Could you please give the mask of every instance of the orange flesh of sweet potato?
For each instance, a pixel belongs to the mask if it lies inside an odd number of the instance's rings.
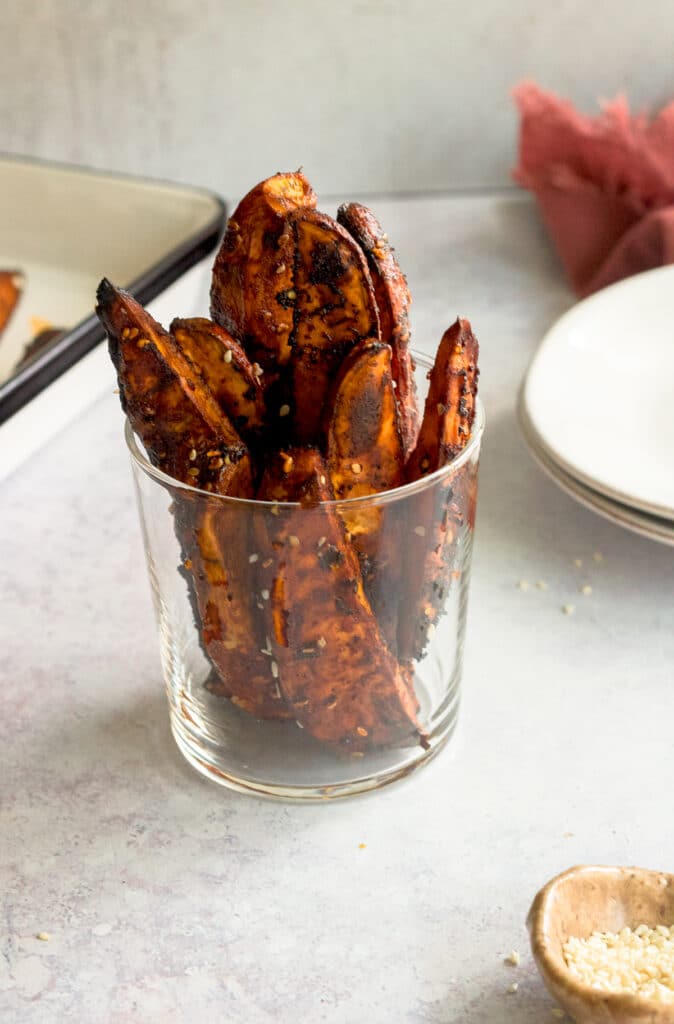
[[[406,574],[412,599],[399,618],[399,649],[402,657],[421,657],[442,609],[451,581],[456,539],[473,514],[477,482],[476,468],[468,465],[429,491],[410,496],[408,507],[410,520],[406,534]],[[451,462],[469,442],[474,418],[478,371],[478,344],[468,321],[458,319],[443,336],[430,377],[430,385],[418,441],[407,468],[408,480],[417,480]]]
[[[118,372],[122,403],[133,427],[143,441],[151,461],[179,481],[207,489],[221,495],[252,497],[251,467],[247,451],[197,371],[169,334],[130,296],[104,281],[98,291],[98,313],[109,334],[111,353]],[[260,653],[260,627],[254,610],[250,568],[247,559],[248,540],[241,509],[215,499],[210,502],[188,493],[174,496],[173,511],[191,598],[202,640],[219,678],[208,687],[258,717],[281,718],[286,714],[269,668],[269,659]]]
[[[229,222],[213,268],[211,295],[211,314],[213,319],[244,345],[251,358],[270,370],[284,366],[291,356],[289,342],[293,322],[292,296],[293,284],[294,242],[284,217],[295,209],[316,207],[316,196],[306,178],[298,172],[277,174],[257,185],[241,202]]]
[[[290,342],[292,349],[291,363],[293,422],[296,439],[304,445],[319,439],[323,407],[333,379],[344,357],[351,348],[365,338],[379,339],[379,322],[370,275],[362,252],[348,233],[330,217],[314,210],[302,209],[289,215],[287,221],[295,241],[294,285],[293,289],[294,321]]]
[[[409,743],[423,741],[415,718],[416,705],[396,662],[387,649],[363,590],[357,559],[332,508],[323,504],[315,507],[277,508],[277,516],[270,513],[267,525],[274,576],[271,592],[274,650],[281,691],[298,724],[318,739],[356,753],[388,743]],[[304,500],[305,504],[326,500],[331,491],[324,461],[315,449],[295,449],[280,454],[281,468],[272,462],[264,475],[258,498],[276,501]]]
[[[393,378],[396,383],[398,404],[403,442],[406,458],[414,447],[420,423],[414,375],[414,365],[409,348],[410,330],[409,322],[410,292],[393,250],[375,215],[366,207],[357,203],[349,203],[339,207],[337,219],[351,234],[365,254],[372,279],[380,320],[381,340],[391,346]]]
[[[24,286],[24,276],[19,271],[13,270],[0,270],[0,336],[7,326],[17,304]]]
[[[218,325],[205,318],[177,319],[172,322],[170,330],[178,345],[200,372],[205,382],[218,403],[237,431],[245,437],[259,432],[264,426],[265,410],[264,397],[259,378],[241,345],[226,331]]]
[[[396,401],[391,375],[391,348],[384,343],[367,341],[353,348],[342,364],[329,407],[327,431],[327,461],[332,485],[336,499],[366,496],[394,488],[404,483],[404,454]],[[362,508],[340,507],[339,514],[349,534],[349,540],[359,555],[365,590],[382,632],[391,651],[396,652],[397,608],[401,561],[398,555],[400,539],[399,511],[395,505],[381,505]]]

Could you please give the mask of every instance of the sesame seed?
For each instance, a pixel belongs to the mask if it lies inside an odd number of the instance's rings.
[[[192,448],[189,453],[188,457],[190,461],[194,461],[197,457],[197,453],[196,449]]]
[[[270,591],[268,589],[265,589],[261,590],[260,595],[263,601],[265,601],[269,600],[270,595]]]
[[[414,529],[414,533],[420,537],[424,537],[426,533],[425,527],[421,526],[416,526]]]
[[[229,454],[226,454],[224,458],[224,462],[226,465],[230,465],[231,463],[231,458]]]
[[[319,480],[320,484],[323,486],[325,485],[327,481],[325,475],[320,475]]]
[[[295,723],[299,729],[304,729],[304,727],[297,719]]]
[[[357,734],[362,737],[366,737],[369,735],[368,730],[361,726],[358,726],[356,729]]]
[[[433,637],[436,628],[434,623],[428,623],[426,634],[428,639],[430,639]]]
[[[284,417],[288,416],[290,412],[290,406],[287,404],[282,404],[279,410],[279,416]]]
[[[325,647],[327,643],[326,639],[322,636],[317,639],[317,644],[319,648],[325,648]]]
[[[256,602],[256,607],[261,610],[264,610],[264,604],[261,602]]]
[[[337,705],[337,700],[336,698],[326,705],[327,710],[333,710]]]
[[[562,607],[562,611],[566,616],[574,614],[575,610],[575,606],[571,604],[566,604]]]
[[[300,547],[300,539],[295,535],[290,535],[288,538],[288,543],[293,547]]]
[[[394,390],[397,389],[398,386],[397,381],[393,380],[391,380],[391,384]]]
[[[583,565],[583,560],[579,558],[575,558],[573,561],[574,566],[577,568],[581,568]]]
[[[271,509],[271,514],[277,516],[280,514],[280,510],[278,505],[274,504]]]
[[[219,449],[210,449],[212,450],[208,450],[206,454],[209,458],[221,456],[221,453]]]
[[[271,559],[266,559],[262,564],[262,568],[266,569],[267,568],[271,565],[273,560],[270,558]]]
[[[187,558],[184,562],[184,568],[187,570],[191,570],[193,564],[191,559]]]
[[[548,589],[548,585],[545,581],[541,580],[540,580],[536,582],[536,588],[543,591]]]
[[[505,959],[505,961],[513,966],[519,966],[520,962],[520,955],[518,951],[512,950],[509,955]]]
[[[224,460],[220,457],[219,457],[212,460],[210,464],[210,469],[221,469],[224,464]]]
[[[530,585],[527,580],[521,579],[523,580],[518,581],[517,586],[521,591],[528,591]]]
[[[188,475],[194,478],[199,476],[199,470],[196,466],[191,468],[187,470]]]
[[[121,336],[123,340],[127,340],[129,338],[130,332],[130,328],[127,327],[122,330],[121,335]]]
[[[263,375],[263,369],[258,362],[254,362],[252,369],[253,375],[258,378]]]
[[[283,472],[287,474],[292,470],[294,464],[294,460],[292,456],[285,455],[283,461]]]
[[[353,473],[357,475],[361,473],[362,471],[362,465],[359,463],[355,462],[351,464],[351,469]]]
[[[603,555],[599,552],[598,551],[593,554],[593,560],[595,563],[599,563],[603,561]]]
[[[580,589],[580,593],[586,596],[592,595],[592,586],[588,584],[584,584]]]
[[[424,457],[421,461],[420,466],[421,471],[426,471],[429,467],[430,463],[428,458]]]
[[[514,982],[508,986],[507,990],[506,990],[508,994],[514,994],[518,991],[518,987],[519,987],[517,982]]]
[[[320,548],[324,545],[326,541],[326,537],[322,536],[318,541],[317,543],[317,547]]]
[[[137,342],[137,347],[142,348],[149,344],[149,339],[140,337]]]
[[[50,940],[50,934],[44,931],[40,931],[42,932],[37,933],[36,938],[41,941],[46,942]]]
[[[278,665],[276,661],[272,661],[270,664],[271,673],[274,678],[278,678],[279,671],[278,669]]]
[[[357,751],[352,751],[350,755],[353,758],[363,758],[364,756],[363,752]]]
[[[583,983],[606,992],[628,992],[663,1002],[671,1002],[674,995],[674,927],[641,924],[634,928],[626,927],[618,932],[595,932],[587,938],[569,937],[562,948],[569,971]]]
[[[138,328],[134,327],[133,327],[129,329],[129,338],[132,340],[138,337],[139,333],[140,333]]]
[[[230,364],[233,358],[233,354],[231,349],[226,349],[223,355],[223,359],[225,363]]]
[[[445,407],[443,403],[438,403],[437,406],[437,411],[438,415],[442,415],[445,411]]]
[[[121,393],[119,388],[113,389],[113,395],[118,395]]]
[[[286,267],[285,263],[281,263],[277,266],[276,270],[276,274],[281,274],[285,271]]]
[[[292,301],[296,299],[297,295],[296,296],[296,291],[293,289],[288,289],[286,292],[286,296],[288,300]]]
[[[253,564],[257,562],[259,557],[257,553],[254,553],[249,556],[248,562],[249,560],[249,563]]]

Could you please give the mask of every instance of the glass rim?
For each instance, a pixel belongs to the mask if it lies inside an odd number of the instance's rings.
[[[321,502],[317,505],[304,505],[299,502],[268,501],[255,498],[245,498],[219,494],[181,482],[152,464],[141,448],[129,419],[125,415],[124,437],[133,463],[148,476],[164,486],[194,494],[206,499],[259,509],[269,509],[273,507],[281,509],[303,509],[307,511],[320,508],[357,508],[402,500],[408,496],[423,491],[452,476],[466,464],[480,447],[486,421],[485,410],[481,398],[477,395],[473,428],[468,443],[456,458],[432,473],[394,488],[372,494],[340,499],[336,498]],[[424,368],[431,369],[433,364],[425,354],[412,350],[414,360]]]

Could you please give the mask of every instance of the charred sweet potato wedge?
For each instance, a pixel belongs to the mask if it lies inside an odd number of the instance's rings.
[[[428,492],[423,492],[410,498],[408,509],[411,520],[408,524],[405,553],[408,600],[404,602],[399,624],[399,648],[402,657],[421,657],[438,619],[452,581],[454,546],[465,525],[463,510],[474,508],[477,480],[475,467],[467,465]],[[467,320],[458,319],[443,335],[433,369],[429,374],[430,384],[418,441],[407,468],[408,480],[416,480],[446,465],[459,455],[470,439],[474,419],[478,372],[478,343]]]
[[[253,497],[250,461],[245,446],[187,355],[132,297],[104,281],[100,286],[98,311],[109,335],[111,353],[118,371],[122,402],[153,463],[179,481],[232,497]],[[261,653],[263,627],[255,610],[250,566],[247,559],[248,537],[242,536],[239,510],[217,499],[196,501],[190,492],[174,495],[172,508],[182,553],[182,572],[187,581],[201,642],[218,675],[208,684],[212,692],[229,697],[233,703],[260,718],[282,718],[287,715],[269,668],[270,657]]]
[[[474,419],[478,376],[478,359],[479,347],[468,320],[458,318],[443,335],[433,367],[429,374],[430,383],[418,440],[407,466],[407,480],[415,480],[444,466],[461,452],[469,440]]]
[[[316,442],[319,438],[324,404],[336,373],[343,359],[353,346],[367,338],[379,339],[379,322],[371,279],[363,254],[350,235],[330,217],[312,209],[301,209],[289,215],[286,220],[294,241],[294,285],[293,290],[294,318],[291,342],[292,407],[295,436],[302,445]]]
[[[229,221],[213,270],[211,293],[211,314],[213,319],[244,345],[251,358],[269,370],[284,366],[290,358],[290,336],[293,324],[293,284],[294,240],[287,227],[285,216],[293,210],[316,207],[316,195],[304,175],[297,172],[277,174],[260,183],[246,195]]]
[[[97,313],[108,333],[110,353],[117,371],[122,405],[154,464],[179,481],[219,493],[227,493],[233,469],[240,461],[248,462],[248,453],[236,430],[224,414],[196,368],[168,333],[130,295],[103,279],[97,293]]]
[[[405,277],[401,270],[393,249],[377,218],[367,207],[357,203],[351,203],[340,206],[337,219],[353,237],[365,254],[372,279],[380,321],[381,340],[391,346],[393,378],[395,382],[404,450],[407,459],[414,446],[419,427],[419,414],[414,373],[414,365],[409,348],[410,331],[409,316],[411,297]]]
[[[391,489],[404,483],[404,452],[394,388],[391,373],[391,347],[383,343],[366,341],[353,348],[342,364],[329,407],[326,436],[327,461],[331,483],[337,499],[367,496]],[[394,522],[398,513],[396,506],[359,507],[351,508],[347,505],[338,511],[348,533],[348,538],[358,554],[366,593],[390,650],[396,651],[397,593],[400,585],[399,530]]]
[[[397,664],[386,647],[362,587],[357,557],[345,539],[344,530],[330,505],[305,506],[325,499],[331,494],[326,465],[316,449],[297,449],[279,454],[280,466],[272,462],[263,478],[258,497],[267,501],[301,501],[305,507],[286,508],[275,506],[277,514],[270,513],[268,527],[269,551],[274,563],[271,596],[273,630],[272,639],[281,691],[298,724],[318,739],[355,753],[389,743],[423,742],[416,719],[416,703]]]
[[[282,720],[292,716],[284,704],[271,668],[272,652],[265,653],[265,624],[258,607],[259,599],[256,595],[254,567],[249,562],[250,543],[247,535],[241,536],[242,518],[239,510],[215,498],[197,506],[189,498],[174,501],[174,516],[184,558],[183,571],[192,590],[203,645],[216,671],[205,684],[212,694],[230,699],[233,704],[257,718]],[[233,480],[232,492],[239,490]]]
[[[24,285],[24,277],[22,273],[16,270],[0,270],[0,336],[9,322],[21,295]]]
[[[205,318],[177,319],[172,322],[170,331],[183,352],[198,370],[220,406],[237,431],[245,438],[258,435],[264,426],[265,416],[264,396],[260,381],[260,368],[255,368],[241,346],[224,328]]]

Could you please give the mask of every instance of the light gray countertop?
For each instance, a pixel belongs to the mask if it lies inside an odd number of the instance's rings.
[[[528,199],[507,194],[385,200],[373,203],[396,247],[413,288],[416,345],[430,352],[455,314],[469,315],[482,344],[482,393],[487,410],[460,727],[446,751],[408,780],[373,795],[327,805],[278,804],[229,792],[201,779],[184,764],[169,733],[149,592],[117,397],[109,394],[4,483],[0,516],[1,586],[0,896],[3,904],[0,968],[0,1017],[4,1024],[46,1022],[311,1022],[387,1024],[529,1024],[550,1020],[550,1001],[529,957],[524,919],[535,890],[552,875],[577,862],[620,863],[674,870],[671,788],[674,771],[674,552],[621,530],[575,504],[542,475],[525,451],[515,421],[516,394],[525,368],[546,328],[573,301]],[[523,953],[518,969],[502,963],[512,948]],[[548,590],[517,589],[521,580],[547,582]]]

